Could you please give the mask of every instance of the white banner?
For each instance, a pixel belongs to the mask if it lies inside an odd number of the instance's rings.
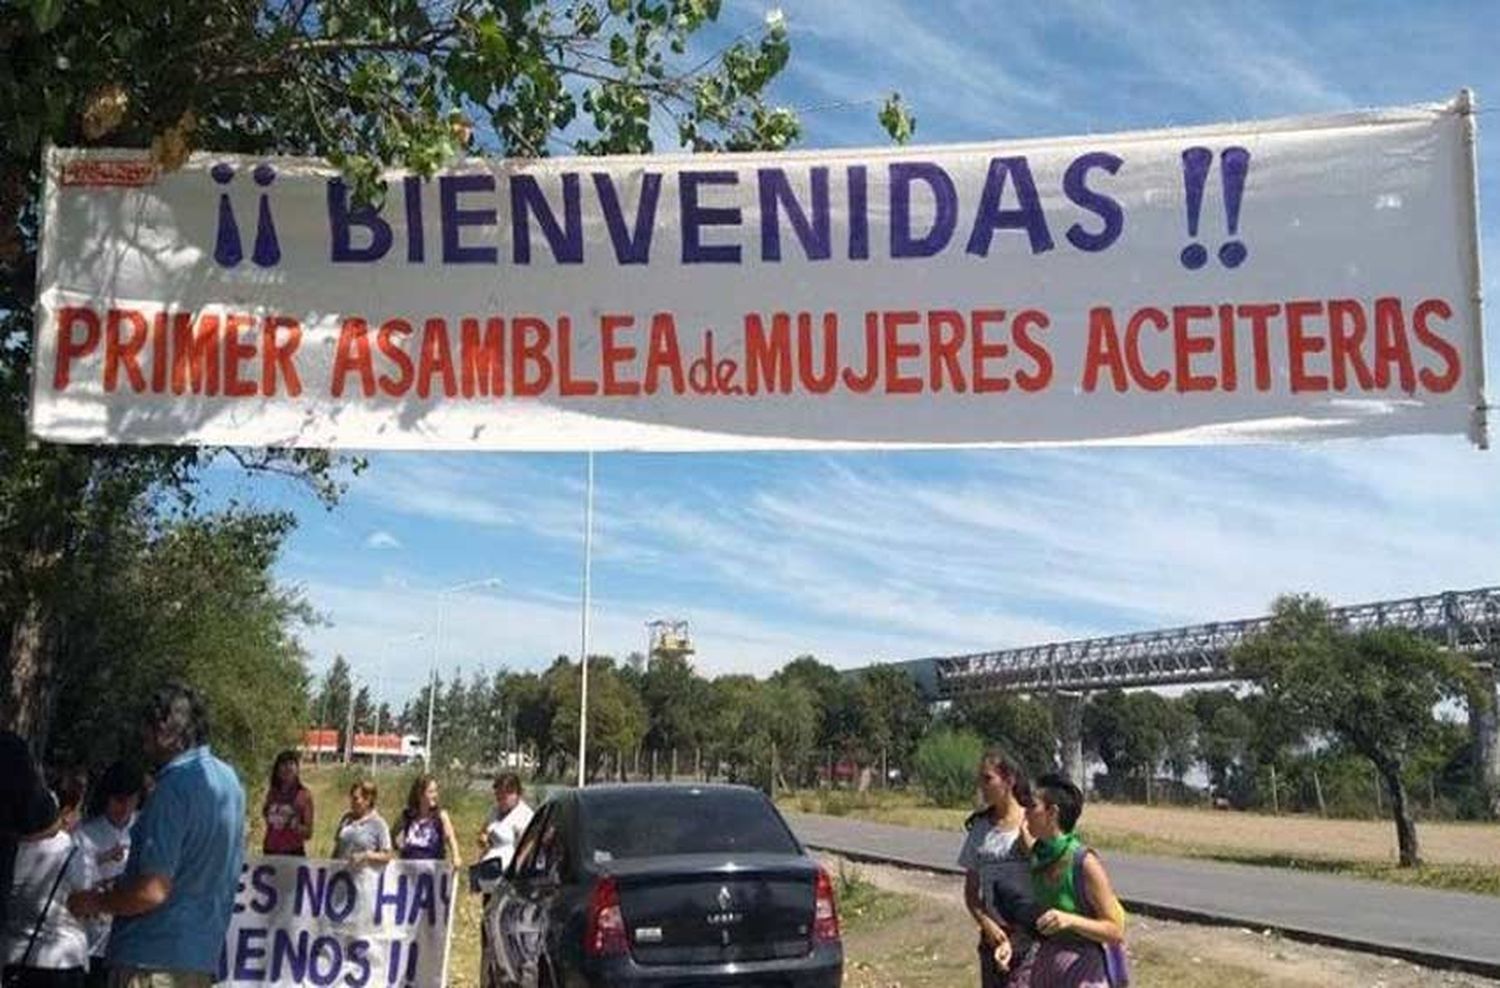
[[[337,985],[341,988],[441,985],[455,885],[451,867],[436,861],[394,861],[382,867],[349,867],[344,862],[271,856],[246,858],[216,984],[231,986]]]
[[[474,449],[705,449],[1112,442],[1213,442],[1459,432],[1483,443],[1484,417],[1472,109],[1465,95],[1452,104],[1235,125],[986,145],[742,155],[458,162],[429,180],[392,172],[380,209],[355,206],[337,173],[311,160],[196,154],[183,170],[161,175],[139,152],[55,150],[48,155],[31,428],[50,441]]]

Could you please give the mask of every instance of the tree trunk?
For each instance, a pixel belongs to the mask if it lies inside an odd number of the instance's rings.
[[[3,726],[27,740],[36,755],[42,756],[50,729],[50,715],[55,684],[57,651],[51,609],[38,593],[32,591],[10,629],[7,654],[9,671],[3,714]]]
[[[51,500],[39,518],[31,519],[28,542],[19,562],[21,597],[7,634],[0,642],[7,649],[4,694],[0,698],[0,728],[9,729],[25,739],[39,758],[45,753],[58,687],[62,679],[58,665],[62,646],[60,602],[69,541],[77,509],[91,472],[88,457],[59,452],[48,466],[54,473],[36,493],[42,500]]]
[[[1399,862],[1400,867],[1415,867],[1421,864],[1417,831],[1408,794],[1401,776],[1399,764],[1387,763],[1378,767],[1391,802],[1392,817],[1396,828]]]

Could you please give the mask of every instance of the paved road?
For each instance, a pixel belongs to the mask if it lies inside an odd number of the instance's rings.
[[[1104,855],[1115,885],[1128,908],[1158,916],[1280,930],[1297,938],[1366,950],[1500,977],[1500,897],[1445,892],[1286,870],[1110,852]],[[930,870],[954,872],[962,835],[958,833],[892,826],[834,817],[788,813],[787,820],[806,845],[854,857],[873,859]]]

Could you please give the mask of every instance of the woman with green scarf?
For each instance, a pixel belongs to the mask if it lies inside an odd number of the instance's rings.
[[[1082,844],[1073,832],[1083,807],[1083,795],[1077,786],[1060,775],[1045,775],[1035,782],[1025,820],[1033,841],[1031,868],[1032,885],[1038,908],[1042,910],[1034,925],[1043,938],[1032,964],[1030,988],[1120,988],[1126,977],[1123,960],[1124,913],[1098,855]]]

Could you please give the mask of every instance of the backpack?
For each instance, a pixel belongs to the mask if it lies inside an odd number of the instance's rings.
[[[1106,974],[1110,988],[1127,988],[1130,984],[1130,970],[1125,945],[1121,943],[1100,944],[1104,954]],[[1073,885],[1078,906],[1087,915],[1094,916],[1095,912],[1089,899],[1082,869],[1084,858],[1091,854],[1098,855],[1093,849],[1085,847],[1076,853],[1073,865]]]

